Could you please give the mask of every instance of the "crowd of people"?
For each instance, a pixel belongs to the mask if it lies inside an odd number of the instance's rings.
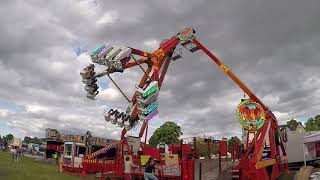
[[[0,147],[3,152],[5,152],[9,147],[8,146],[8,142],[6,141],[0,141]]]
[[[7,153],[8,149],[12,157],[12,161],[17,162],[18,162],[21,156],[23,156],[23,152],[22,148],[15,146],[8,145],[8,142],[4,141],[1,141],[0,144],[0,150]]]
[[[10,152],[12,156],[12,161],[17,162],[18,162],[20,158],[23,154],[22,149],[18,147],[14,146],[10,149]]]

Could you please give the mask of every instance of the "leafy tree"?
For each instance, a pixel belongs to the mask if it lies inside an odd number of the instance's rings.
[[[168,121],[169,122],[166,122],[157,129],[155,130],[154,134],[150,137],[149,142],[150,145],[155,146],[159,144],[161,142],[165,142],[163,143],[170,144],[179,143],[179,137],[183,134],[181,130],[181,127],[176,124],[176,123]]]
[[[319,131],[320,129],[320,115],[317,115],[313,118],[309,118],[305,124],[305,130],[308,131]]]
[[[320,123],[317,123],[316,119],[312,118],[309,118],[305,125],[306,126],[305,129],[307,131],[315,131],[319,130],[319,126],[318,124]]]
[[[41,138],[37,138],[37,137],[32,138],[28,136],[25,136],[24,138],[24,142],[28,144],[29,143],[41,144],[42,140]]]
[[[7,134],[9,135],[5,135],[7,136],[5,137],[7,141],[10,141],[15,137],[11,134]]]
[[[232,143],[234,142],[241,143],[241,140],[236,136],[231,137],[228,141],[228,152],[231,152],[232,150]]]
[[[302,122],[298,121],[294,119],[290,119],[292,120],[287,121],[287,125],[291,127],[290,129],[294,129],[295,130],[298,126],[299,124],[302,125]]]
[[[316,115],[314,118],[315,123],[318,128],[317,130],[320,130],[320,115]]]
[[[208,143],[206,142],[205,141],[206,138],[196,138],[196,150],[199,157],[208,157],[208,149],[209,151]],[[218,154],[218,144],[216,144],[212,142],[209,145],[210,146],[211,154],[211,155],[214,154]],[[211,139],[211,140],[214,138],[207,138],[207,139]]]
[[[31,142],[31,137],[27,136],[24,137],[24,142],[28,144],[29,143]]]

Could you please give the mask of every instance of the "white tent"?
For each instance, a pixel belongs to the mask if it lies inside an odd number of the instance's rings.
[[[315,143],[320,142],[320,132],[317,133],[303,137],[303,146],[304,160],[304,164],[306,167],[306,155],[307,155],[313,159],[317,158],[316,157],[316,147]]]

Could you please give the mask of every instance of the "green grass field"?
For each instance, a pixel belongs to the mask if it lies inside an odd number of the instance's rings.
[[[56,166],[52,165],[35,162],[32,158],[24,157],[17,162],[13,162],[9,153],[5,152],[0,152],[0,180],[93,180],[93,178],[92,177],[82,178],[76,175],[60,174]]]

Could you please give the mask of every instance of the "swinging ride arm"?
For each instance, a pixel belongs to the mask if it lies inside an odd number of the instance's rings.
[[[170,60],[167,60],[162,72],[161,77],[159,81],[159,76],[158,72],[167,57],[168,53],[175,49],[180,42],[179,37],[175,36],[166,42],[155,51],[151,54],[138,50],[132,51],[139,55],[143,55],[150,58],[150,60],[146,59],[142,59],[140,63],[148,63],[148,67],[147,72],[143,77],[140,82],[139,87],[143,87],[146,83],[147,77],[151,71],[153,67],[154,71],[151,79],[158,81],[160,86],[162,83],[170,62]],[[262,102],[238,77],[234,75],[232,71],[225,65],[214,55],[203,45],[195,38],[197,37],[192,37],[192,42],[200,48],[212,61],[216,63],[219,68],[227,75],[254,101],[258,103],[265,109],[266,109],[265,105]],[[147,123],[144,122],[140,131],[139,136],[142,137],[145,127]],[[129,68],[138,64],[134,62],[128,62],[125,66]],[[133,118],[137,117],[136,108],[134,112],[131,117]],[[132,97],[132,102],[135,103],[136,98],[136,94]],[[122,139],[126,133],[126,129],[124,129],[122,133]]]
[[[123,69],[131,68],[138,65],[144,72],[144,74],[140,81],[138,88],[142,88],[149,85],[150,81],[157,81],[159,90],[160,89],[168,68],[171,61],[182,57],[179,55],[174,57],[175,50],[178,45],[184,46],[189,52],[194,52],[200,49],[236,84],[243,90],[243,92],[249,96],[251,100],[261,106],[265,114],[265,121],[262,127],[254,131],[254,137],[250,146],[248,146],[244,155],[240,161],[238,168],[244,170],[242,177],[249,176],[253,174],[260,175],[266,172],[266,166],[268,166],[276,164],[277,168],[281,166],[282,160],[281,155],[286,156],[286,154],[282,139],[279,132],[277,121],[274,115],[250,89],[225,65],[203,45],[199,42],[195,36],[195,31],[191,28],[185,28],[185,30],[180,32],[169,39],[160,44],[160,47],[152,53],[150,53],[132,48],[130,48],[130,56],[129,60],[123,64]],[[131,100],[132,105],[129,122],[130,122],[130,126],[139,120],[139,110],[137,104],[137,93],[136,91]],[[267,137],[269,137],[270,143],[270,160],[262,160],[262,155]],[[145,119],[140,130],[139,135],[140,139],[142,137],[147,126],[149,119]],[[276,168],[269,177],[273,179],[278,176],[278,174]],[[124,139],[127,129],[123,128],[121,135],[121,139]],[[145,72],[140,64],[147,64],[147,69]],[[143,58],[136,60],[131,54],[140,56]],[[249,141],[249,134],[246,141]],[[287,166],[283,168],[287,171]],[[130,59],[134,59],[134,61],[130,61]]]
[[[144,62],[148,64],[148,68],[146,72],[143,76],[138,86],[139,87],[141,88],[146,85],[148,78],[150,78],[155,81],[158,81],[160,89],[170,63],[170,59],[172,55],[172,52],[178,44],[180,42],[175,39],[177,38],[173,38],[163,43],[157,50],[150,54],[148,53],[139,53],[145,55],[149,58]],[[137,106],[135,106],[137,98],[137,94],[135,93],[132,98],[133,108],[131,115],[131,120],[135,120],[134,121],[138,120],[138,110]],[[148,123],[148,122],[144,120],[139,133],[139,134],[140,139],[143,135]],[[127,129],[123,128],[121,135],[122,140],[127,132]],[[131,65],[129,61],[126,65],[127,68],[127,66],[131,67]],[[152,77],[149,77],[149,73],[150,74],[153,69],[153,72]],[[159,72],[161,68],[161,73],[159,78]],[[139,50],[138,50],[134,50],[136,51],[143,52]]]
[[[279,143],[282,153],[282,155],[286,156],[286,152],[284,147],[283,142],[279,133],[277,120],[274,115],[264,104],[244,83],[224,64],[213,54],[203,45],[199,42],[195,36],[191,37],[191,41],[209,57],[229,78],[237,85],[243,90],[243,92],[249,96],[249,98],[257,103],[262,107],[266,114],[266,119],[265,124],[255,135],[251,145],[252,149],[254,146],[254,151],[251,158],[248,157],[250,150],[247,150],[245,156],[250,159],[249,164],[251,166],[255,166],[255,168],[260,169],[275,163],[278,161],[281,163],[281,155],[279,147],[275,145],[275,138],[278,138]],[[162,52],[163,48],[174,49],[177,45],[181,43],[181,39],[176,36],[159,48],[156,52]],[[270,140],[271,156],[271,160],[267,161],[261,161],[262,153],[268,136]],[[139,136],[142,137],[146,126],[148,122],[144,122],[140,131]],[[167,55],[164,53],[157,57],[160,59],[164,59],[163,56]],[[163,77],[166,73],[167,65],[163,74],[162,73]],[[160,61],[160,66],[162,65],[163,61]],[[247,166],[241,162],[240,165]],[[159,77],[155,73],[154,76]],[[161,77],[161,84],[163,80]],[[184,33],[183,31],[179,34]]]

